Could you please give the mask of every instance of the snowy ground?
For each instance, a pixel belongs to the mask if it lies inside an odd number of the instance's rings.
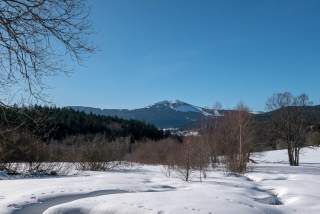
[[[22,179],[10,179],[0,174],[0,199],[0,213],[15,213],[34,214],[43,212],[47,214],[86,213],[103,214],[146,213],[163,214],[167,213],[182,214],[197,213],[201,214],[228,213],[246,214],[255,213],[301,213],[316,214],[320,213],[320,149],[305,148],[301,157],[301,167],[288,167],[286,150],[265,152],[254,157],[259,163],[253,167],[251,172],[242,177],[228,176],[223,171],[212,171],[208,173],[208,178],[201,183],[198,180],[196,173],[192,182],[187,183],[176,177],[165,177],[162,166],[137,166],[129,169],[110,172],[86,172],[85,175],[71,177]]]

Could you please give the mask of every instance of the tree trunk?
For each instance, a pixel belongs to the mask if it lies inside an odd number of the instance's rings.
[[[294,166],[299,166],[299,149],[300,148],[296,147],[294,149]]]
[[[294,163],[293,150],[291,143],[289,141],[288,146],[288,150],[289,164],[292,166],[294,166]]]

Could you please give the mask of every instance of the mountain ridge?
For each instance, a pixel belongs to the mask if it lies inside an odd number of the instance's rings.
[[[109,116],[115,116],[126,119],[130,119],[141,120],[145,122],[153,124],[159,128],[189,128],[193,126],[202,119],[209,116],[222,116],[221,110],[213,110],[202,107],[196,106],[183,101],[177,100],[169,101],[171,100],[164,100],[142,108],[131,109],[104,109],[91,107],[79,106],[68,106],[71,108],[78,111],[82,111],[88,113]]]
[[[131,109],[103,109],[91,107],[77,106],[68,106],[71,108],[78,111],[82,111],[88,113],[107,116],[116,116],[120,118],[126,119],[130,119],[139,120],[152,124],[159,128],[164,129],[176,128],[180,129],[184,129],[193,128],[197,125],[204,119],[208,117],[214,117],[223,116],[225,112],[231,111],[233,110],[219,109],[211,109],[197,106],[178,100],[168,101],[170,100],[164,100],[142,108]],[[269,120],[274,112],[256,112],[249,112],[254,115],[256,119],[261,120]],[[320,104],[315,106],[309,106],[305,107],[306,114],[310,114],[310,112],[320,118]]]

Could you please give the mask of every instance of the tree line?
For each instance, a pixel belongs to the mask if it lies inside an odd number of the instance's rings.
[[[159,130],[154,126],[141,121],[121,119],[117,117],[103,116],[76,111],[70,108],[60,108],[35,105],[36,106],[22,107],[14,106],[10,108],[1,108],[2,114],[0,114],[0,126],[2,126],[4,130],[16,129],[29,131],[36,136],[45,141],[56,140],[62,140],[69,136],[77,135],[102,134],[106,135],[110,141],[120,137],[125,137],[129,136],[133,138],[133,140],[139,140],[145,138],[156,140],[163,138],[166,133],[161,130]]]

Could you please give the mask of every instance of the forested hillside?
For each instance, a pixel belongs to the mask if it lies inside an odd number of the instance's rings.
[[[68,136],[94,134],[104,134],[110,141],[120,137],[133,137],[134,140],[139,140],[145,138],[156,140],[163,138],[165,135],[164,131],[159,130],[153,125],[144,123],[136,120],[128,120],[115,117],[97,115],[80,112],[67,108],[46,107],[38,106],[33,106],[31,107],[24,107],[20,108],[18,107],[3,109],[0,115],[2,130],[6,130],[17,129],[31,132],[35,135],[43,140],[62,140]]]

